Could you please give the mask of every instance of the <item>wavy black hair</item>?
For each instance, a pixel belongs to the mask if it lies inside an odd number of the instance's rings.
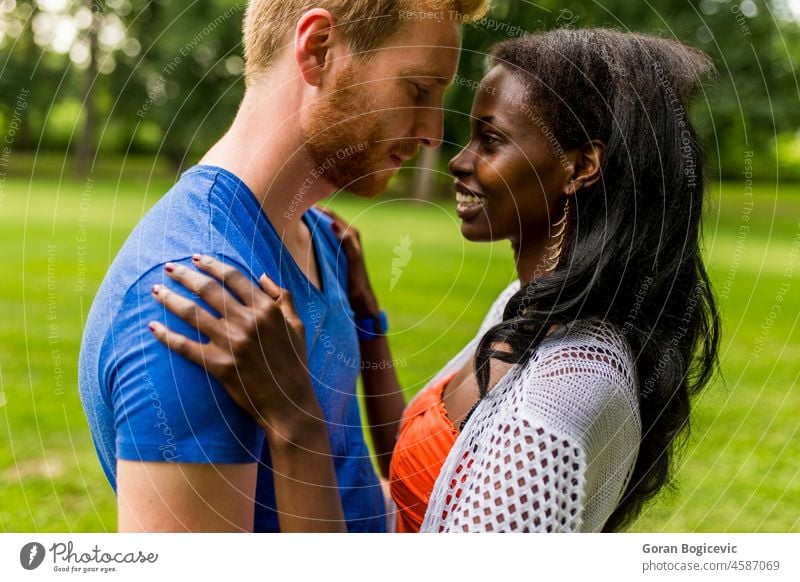
[[[481,394],[488,390],[491,358],[514,364],[528,362],[552,325],[583,319],[599,319],[622,329],[634,355],[639,388],[642,440],[632,477],[620,503],[604,526],[604,532],[621,530],[640,514],[643,505],[670,481],[676,452],[688,433],[691,397],[703,388],[715,373],[720,335],[718,313],[701,253],[704,182],[702,151],[687,112],[690,102],[702,87],[703,80],[714,73],[712,62],[701,52],[673,40],[606,29],[559,29],[502,42],[493,49],[490,65],[507,67],[527,84],[529,105],[540,115],[565,151],[597,139],[607,144],[600,181],[577,192],[563,253],[556,270],[523,286],[506,305],[503,321],[488,331],[480,341],[475,364]]]

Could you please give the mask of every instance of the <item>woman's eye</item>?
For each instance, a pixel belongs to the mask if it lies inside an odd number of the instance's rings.
[[[493,146],[500,143],[500,139],[496,135],[486,133],[482,133],[480,136],[481,143],[486,146]]]

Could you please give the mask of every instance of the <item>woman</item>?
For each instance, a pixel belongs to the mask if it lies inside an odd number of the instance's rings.
[[[712,65],[701,53],[675,42],[643,35],[601,30],[556,30],[499,44],[472,107],[472,140],[449,165],[454,175],[462,234],[471,241],[511,240],[520,279],[500,296],[474,339],[407,407],[391,463],[391,491],[398,508],[398,531],[615,531],[629,523],[668,480],[677,439],[689,426],[690,397],[706,385],[715,369],[719,334],[717,314],[700,250],[704,190],[701,152],[686,110]],[[197,265],[240,296],[258,294],[271,314],[235,349],[218,340],[216,347],[234,356],[210,371],[222,379],[230,393],[257,418],[270,417],[270,398],[308,400],[303,387],[288,379],[303,375],[302,331],[287,295],[264,276],[261,291],[242,281],[233,284],[226,268],[209,258]],[[336,218],[333,223],[350,261],[354,308],[377,315],[377,306],[366,279],[357,236]],[[294,361],[264,361],[257,338],[268,330],[272,337],[297,347]],[[157,327],[157,337],[175,349],[178,337]],[[186,351],[184,339],[180,351],[202,364],[198,351]],[[246,382],[237,377],[236,366],[254,379]],[[269,373],[271,389],[257,385]],[[282,381],[297,393],[285,394]],[[186,319],[204,331],[193,315]]]

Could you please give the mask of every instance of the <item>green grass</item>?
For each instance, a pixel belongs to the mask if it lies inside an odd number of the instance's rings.
[[[107,170],[90,185],[59,178],[60,168],[53,166],[32,181],[20,175],[0,182],[0,241],[5,251],[4,277],[0,277],[0,459],[0,531],[114,531],[116,504],[95,456],[77,392],[77,362],[82,326],[95,292],[110,261],[135,223],[169,186],[169,172],[161,168],[151,178],[148,163],[133,163],[122,173]],[[707,223],[708,262],[717,290],[727,289],[721,303],[725,333],[721,355],[725,379],[708,388],[697,403],[692,437],[680,465],[676,491],[662,495],[633,527],[638,531],[800,531],[800,492],[798,423],[800,359],[800,335],[796,329],[800,303],[795,271],[784,273],[793,258],[792,241],[800,232],[800,187],[758,186],[748,235],[740,243],[738,236],[744,200],[744,186],[726,183]],[[332,205],[361,228],[373,281],[392,326],[392,343],[402,382],[410,397],[472,336],[494,297],[514,276],[508,244],[474,245],[461,240],[450,203],[426,203],[385,199],[369,202],[340,197]],[[391,289],[393,249],[410,236],[412,257]],[[782,309],[773,319],[768,315],[776,302]]]

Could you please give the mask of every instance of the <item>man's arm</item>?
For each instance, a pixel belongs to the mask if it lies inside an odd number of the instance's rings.
[[[128,461],[120,460],[117,464],[118,525],[119,532],[252,532],[254,523],[254,505],[257,470],[257,463],[239,464],[202,464]]]
[[[199,367],[170,352],[147,329],[148,320],[160,320],[200,340],[199,334],[150,298],[152,286],[171,283],[161,266],[156,266],[143,274],[126,292],[105,339],[100,359],[101,386],[107,391],[114,418],[114,442],[117,471],[118,525],[120,531],[253,531],[257,466],[264,444],[264,435],[256,423],[229,397],[224,388]],[[176,293],[190,293],[175,285]]]
[[[121,532],[253,532],[257,464],[201,464],[124,461],[117,461],[118,528]],[[311,420],[288,421],[287,426],[267,425],[266,430],[273,463],[274,483],[281,530],[285,532],[346,531],[324,422]]]

